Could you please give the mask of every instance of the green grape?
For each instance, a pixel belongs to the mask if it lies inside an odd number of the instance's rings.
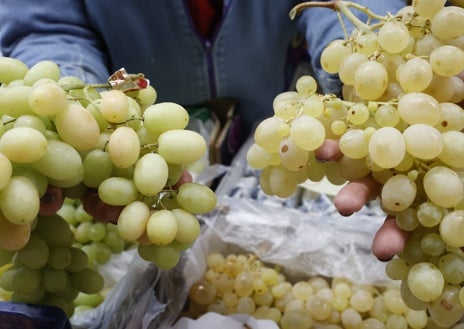
[[[43,277],[41,274],[41,270],[37,269],[33,269],[23,266],[17,268],[13,268],[14,273],[12,279],[12,291],[17,292],[21,294],[29,294],[39,289],[43,281]]]
[[[201,229],[200,224],[198,220],[195,216],[188,212],[184,210],[180,209],[171,209],[172,213],[175,217],[177,221],[177,231],[174,239],[181,243],[191,243],[195,241],[201,233]]]
[[[146,108],[143,113],[144,125],[151,134],[158,136],[169,130],[177,129],[181,130],[187,127],[189,120],[189,115],[186,109],[180,105],[172,102],[163,102],[151,105]]]
[[[104,283],[104,278],[97,270],[89,268],[85,268],[81,270],[75,271],[70,273],[71,279],[71,285],[79,291],[84,293],[91,294],[97,293],[103,289]]]
[[[123,126],[120,126],[113,131],[110,136],[107,147],[108,152],[112,161],[116,167],[127,168],[135,164],[139,157],[140,151],[140,141],[136,132],[131,128]]]
[[[81,105],[76,103],[71,103],[54,116],[54,122],[56,129],[62,140],[72,146],[76,149],[81,151],[86,150],[92,150],[99,140],[100,134],[100,128],[96,120],[89,111]]]
[[[70,247],[69,250],[71,254],[71,261],[67,267],[66,266],[65,270],[71,272],[75,272],[83,270],[87,266],[88,262],[88,257],[86,253],[80,249],[76,247]]]
[[[280,321],[283,329],[310,329],[314,323],[313,320],[306,310],[299,310],[295,309],[284,313]]]
[[[66,246],[55,246],[50,248],[48,260],[47,264],[53,269],[60,270],[62,270],[68,267],[71,262],[72,256],[70,249]]]
[[[157,98],[157,92],[155,88],[151,85],[146,86],[148,87],[138,90],[138,93],[136,97],[137,102],[139,103],[142,108],[143,109],[144,109],[150,105],[154,104]]]
[[[432,96],[424,92],[411,92],[404,95],[399,99],[397,108],[401,119],[410,124],[416,124],[420,123],[427,124],[434,127],[440,120],[440,106],[438,101]]]
[[[30,107],[33,112],[39,115],[52,116],[58,114],[68,106],[68,102],[66,92],[56,83],[47,83],[34,86],[29,96],[28,101]]]
[[[262,121],[258,124],[255,130],[254,135],[254,139],[257,144],[268,152],[271,153],[277,153],[279,149],[280,141],[290,133],[290,127],[283,119],[279,117],[273,116]]]
[[[77,151],[70,145],[58,140],[48,140],[47,153],[38,160],[31,164],[32,167],[42,174],[50,178],[58,180],[70,180],[78,176],[83,175],[84,170],[81,157]]]
[[[116,90],[104,91],[106,92],[101,93],[100,112],[107,121],[111,123],[121,123],[125,121],[128,117],[129,111],[129,102],[127,97],[122,91]]]
[[[458,287],[451,285],[446,285],[444,288],[440,298],[432,302],[428,308],[431,317],[434,321],[440,325],[445,327],[449,327],[457,323],[461,319],[464,314],[464,308],[459,300],[459,293],[460,289]]]
[[[97,223],[93,223],[89,229],[88,233],[88,237],[90,241],[97,242],[103,240],[106,235],[107,231],[106,230],[106,224],[99,222],[95,222]]]
[[[95,259],[96,263],[101,264],[106,264],[110,259],[112,255],[112,251],[111,248],[102,242],[94,242],[92,245],[95,251]]]
[[[369,100],[375,100],[382,96],[383,93],[387,90],[388,82],[388,73],[383,65],[374,61],[370,60],[360,64],[357,69],[355,73],[354,80],[354,87],[358,95],[364,99]]]
[[[430,263],[425,262],[421,262],[416,264],[412,265],[408,274],[407,280],[408,286],[410,290],[414,296],[423,301],[431,301],[435,300],[439,297],[442,292],[444,285],[444,280],[443,276],[438,268],[434,265]]]
[[[60,77],[60,70],[59,66],[55,63],[47,60],[43,60],[38,62],[29,68],[25,75],[23,79],[26,86],[31,86],[39,80],[44,79],[50,79],[54,81],[58,81]]]
[[[205,280],[200,280],[191,287],[189,291],[189,298],[193,301],[201,305],[206,305],[211,303],[215,300],[216,292],[215,286]]]
[[[106,179],[110,177],[113,171],[113,164],[109,154],[103,150],[97,149],[93,149],[85,156],[83,160],[84,174],[83,181],[87,186],[91,187],[96,188]]]
[[[172,242],[175,238],[177,233],[178,227],[178,223],[176,218],[173,212],[169,210],[157,210],[152,212],[148,220],[146,228],[146,232],[151,242],[156,245],[161,246],[167,245]]]
[[[68,223],[62,218],[57,215],[50,216],[39,216],[35,227],[34,228],[34,232],[41,236],[45,240],[49,246],[71,246],[74,241],[73,234]]]
[[[444,40],[450,40],[461,36],[463,30],[464,24],[463,20],[464,16],[464,8],[456,6],[442,7],[431,19],[430,26],[432,34],[438,38]]]
[[[82,203],[78,203],[76,207],[75,208],[75,218],[78,224],[79,223],[89,222],[93,220],[93,217],[85,211],[85,210]]]
[[[404,23],[395,20],[391,20],[382,25],[378,32],[378,41],[380,46],[385,50],[390,53],[399,53],[405,49],[408,45],[410,36],[408,29]]]
[[[86,243],[90,241],[89,236],[89,232],[92,226],[93,226],[93,222],[89,221],[87,221],[81,223],[75,227],[74,232],[74,238],[77,243]]]
[[[134,201],[125,206],[118,218],[117,227],[119,235],[126,241],[135,241],[139,238],[145,233],[147,225],[148,220],[150,216],[150,210],[146,203],[139,201]]]
[[[12,86],[7,88],[1,89],[0,106],[0,114],[7,115],[13,117],[18,117],[22,115],[29,114],[33,114],[28,102],[28,99],[32,91],[32,87],[28,86],[19,85],[17,86]]]
[[[3,56],[4,57],[0,57],[0,83],[4,84],[8,84],[13,81],[23,79],[24,76],[29,69],[26,64],[21,61],[17,59]]]
[[[24,247],[27,243],[30,237],[31,231],[31,224],[20,225],[16,225],[11,222],[0,212],[0,247],[7,250],[11,251],[15,251],[20,249]]]
[[[299,112],[301,107],[301,103],[302,95],[295,91],[287,91],[277,95],[274,99],[273,104],[274,116],[281,118],[286,121],[290,120],[295,118]]]
[[[104,300],[104,298],[101,293],[88,294],[81,292],[79,292],[77,296],[73,301],[74,305],[84,305],[92,307],[96,307],[101,304]]]
[[[460,131],[446,131],[441,134],[443,141],[443,147],[442,152],[437,157],[447,165],[456,168],[464,168],[464,155],[460,150],[464,148],[464,133]]]
[[[46,127],[45,122],[47,121],[46,117],[39,117],[31,115],[26,114],[18,117],[14,122],[13,126],[14,128],[21,127],[27,127],[35,129],[41,133],[44,134],[46,130],[50,128],[48,124]]]
[[[0,192],[0,206],[5,217],[14,224],[20,225],[29,224],[35,219],[38,214],[40,205],[40,200],[38,192],[32,182],[27,178],[19,176],[13,176],[4,188]],[[17,206],[22,203],[22,208]]]
[[[190,130],[172,129],[174,130],[169,130],[161,134],[158,139],[158,154],[162,156],[168,163],[177,164],[188,164],[200,160],[206,152],[207,148],[206,142],[200,134],[194,131]]]
[[[295,172],[304,169],[309,158],[309,151],[303,149],[297,146],[294,141],[293,138],[289,137],[282,140],[279,153],[280,154],[281,162],[282,167],[290,171],[294,171]]]
[[[10,300],[13,302],[23,303],[30,304],[39,304],[45,295],[45,290],[41,287],[39,287],[39,288],[30,293],[25,293],[13,292],[13,293]]]
[[[129,179],[121,177],[109,177],[102,182],[98,187],[98,195],[102,201],[110,205],[119,206],[124,206],[136,200],[137,198],[137,190],[133,181]]]
[[[74,205],[64,203],[62,206],[56,213],[58,215],[64,219],[65,219],[68,224],[72,226],[75,226],[77,222],[75,218],[75,213],[76,211]]]
[[[43,267],[47,264],[49,257],[49,249],[47,243],[37,234],[33,233],[29,238],[28,242],[22,249],[18,250],[17,255],[19,261],[26,266],[33,269],[39,269]]]
[[[13,166],[11,162],[4,154],[0,153],[0,190],[4,188],[8,183],[13,173]]]
[[[262,169],[269,166],[272,160],[272,155],[269,153],[263,148],[254,142],[247,151],[246,160],[247,158],[247,163],[251,166],[256,169]]]
[[[442,166],[438,166],[431,169],[424,175],[423,186],[426,194],[431,201],[438,206],[445,208],[449,208],[458,204],[464,196],[464,187],[459,177],[455,171],[449,168]]]
[[[181,185],[178,192],[176,200],[183,209],[191,213],[197,214],[201,214],[206,213],[213,210],[216,205],[217,198],[213,191],[207,186],[196,183],[186,183]]]
[[[392,168],[399,164],[404,158],[406,150],[406,144],[403,136],[399,130],[391,127],[383,127],[375,131],[369,141],[368,148],[370,158],[379,166],[383,168]]]
[[[340,68],[341,62],[352,52],[348,45],[346,44],[344,40],[333,40],[329,45],[325,47],[321,55],[320,61],[323,69],[329,73],[338,73]]]
[[[406,210],[413,202],[416,196],[417,191],[417,187],[414,181],[408,178],[408,176],[400,174],[400,175],[393,176],[387,180],[387,182],[383,185],[381,193],[381,198],[382,206],[389,210],[394,212],[398,212]]]
[[[166,185],[168,179],[169,169],[168,165],[163,157],[155,153],[148,153],[139,158],[135,165],[134,172],[134,184],[138,191],[143,194],[149,196],[154,196],[161,192]]]
[[[416,13],[422,17],[427,18],[432,18],[438,11],[444,7],[446,1],[444,0],[422,1],[424,0],[415,0],[413,1],[412,2],[412,7]]]
[[[68,272],[64,270],[58,270],[47,266],[47,267],[42,268],[42,285],[46,292],[53,294],[58,294],[63,292],[67,290],[71,284],[70,280],[70,276]]]
[[[359,65],[368,60],[368,57],[364,54],[358,52],[354,52],[346,56],[340,64],[339,71],[339,76],[341,81],[345,85],[354,85],[354,78],[355,72]]]
[[[308,151],[312,151],[320,147],[325,138],[325,129],[321,122],[316,119],[310,116],[304,115],[305,116],[300,116],[294,119],[290,127],[290,135],[294,143],[299,147],[304,150]]]
[[[461,257],[456,254],[452,253],[448,253],[441,256],[439,260],[438,266],[443,275],[444,278],[448,283],[457,285],[462,283],[464,280],[464,261]]]
[[[48,144],[45,136],[35,129],[28,127],[15,127],[5,132],[0,138],[0,150],[6,157],[15,162],[26,163],[30,163],[38,160],[46,154]]]
[[[104,132],[106,129],[110,127],[110,123],[105,119],[101,113],[96,107],[96,105],[92,103],[88,104],[82,104],[82,102],[81,101],[81,105],[86,106],[87,111],[94,117],[99,127],[100,131],[100,132]]]
[[[152,262],[159,268],[163,270],[168,270],[176,266],[180,259],[180,251],[172,246],[171,245],[159,246],[154,244],[148,245],[144,245],[138,244],[138,252],[141,257],[145,260]]]

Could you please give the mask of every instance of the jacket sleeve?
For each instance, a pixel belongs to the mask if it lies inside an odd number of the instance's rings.
[[[0,33],[1,41],[0,48],[2,55],[19,59],[31,66],[35,63],[42,60],[50,60],[55,62],[60,66],[62,75],[69,75],[76,76],[89,83],[104,82],[108,78],[107,59],[102,50],[103,46],[98,36],[91,29],[87,20],[83,0],[49,0],[45,1],[27,0],[0,0]]]
[[[298,19],[299,30],[305,35],[314,76],[317,80],[324,93],[332,93],[339,94],[341,89],[341,83],[336,75],[325,72],[322,68],[320,62],[320,57],[323,50],[327,44],[336,39],[345,38],[336,12],[326,8],[318,8],[314,7],[302,11]],[[386,1],[372,0],[355,0],[355,2],[367,7],[376,14],[383,15],[390,13],[394,14],[400,9],[406,5],[406,0],[390,0]],[[367,17],[357,10],[353,10],[353,13],[365,22]],[[344,18],[345,25],[348,30],[353,29],[353,25]]]

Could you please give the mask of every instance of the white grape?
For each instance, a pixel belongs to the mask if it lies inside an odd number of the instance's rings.
[[[378,32],[378,39],[379,45],[389,53],[398,53],[404,50],[407,46],[409,42],[409,32],[405,24],[399,21],[391,20],[382,25]]]
[[[369,141],[368,147],[369,151],[369,155],[374,162],[379,166],[383,168],[392,168],[400,164],[404,157],[406,150],[406,144],[403,135],[397,129],[390,127],[382,127],[374,133]]]
[[[423,92],[413,92],[403,95],[398,102],[398,112],[402,120],[409,124],[414,124],[421,123],[433,126],[437,124],[440,120],[440,106],[438,101],[433,97]]]
[[[414,124],[411,125],[403,131],[403,134],[406,146],[406,150],[413,156],[419,159],[426,160],[430,160],[437,157],[442,152],[443,148],[443,141],[442,134],[438,130],[433,127],[426,124]]]
[[[407,175],[398,174],[400,175],[393,176],[383,185],[380,198],[381,198],[382,206],[391,211],[396,212],[402,211],[407,209],[412,203],[416,197],[417,189],[415,182],[410,179]]]
[[[431,201],[437,205],[444,208],[449,208],[458,204],[464,198],[464,185],[456,172],[449,168],[442,166],[436,166],[427,171],[423,179],[423,185],[425,192]]]
[[[370,60],[365,62],[361,63],[356,70],[354,78],[354,86],[356,91],[359,96],[367,100],[375,100],[379,98],[386,91],[388,84],[388,73],[383,65],[375,61]]]

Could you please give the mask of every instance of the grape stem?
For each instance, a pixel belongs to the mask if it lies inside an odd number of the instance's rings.
[[[366,7],[356,3],[349,1],[338,0],[328,1],[330,2],[314,1],[315,2],[310,1],[301,3],[297,5],[292,8],[289,14],[290,18],[293,19],[300,14],[302,10],[307,9],[313,7],[321,7],[335,10],[339,13],[339,17],[341,20],[340,14],[344,15],[355,27],[358,30],[365,33],[372,33],[376,26],[370,26],[362,21],[356,16],[355,16],[350,8],[351,7],[367,15],[371,19],[376,19],[380,21],[384,21],[388,19],[387,17],[378,15],[373,12]]]
[[[99,84],[67,84],[61,85],[61,88],[67,91],[79,89],[91,88],[100,89],[108,89],[112,88],[110,84],[108,83],[103,83]]]

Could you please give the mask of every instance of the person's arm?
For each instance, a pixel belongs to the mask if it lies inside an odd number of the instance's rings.
[[[19,59],[31,66],[41,60],[50,60],[55,62],[60,66],[62,75],[71,75],[76,76],[89,83],[104,82],[108,78],[107,59],[103,50],[103,46],[99,37],[90,27],[87,18],[84,2],[79,0],[49,0],[45,1],[25,0],[0,0],[0,23],[1,51],[2,55]]]
[[[336,39],[343,39],[344,35],[342,27],[336,12],[330,9],[313,7],[302,11],[296,19],[298,19],[299,30],[305,35],[314,75],[324,93],[332,93],[339,94],[341,85],[337,75],[329,74],[322,69],[320,62],[320,57],[323,50],[330,42]],[[395,14],[400,9],[406,5],[406,0],[390,0],[386,1],[370,0],[354,0],[353,2],[358,3],[363,6],[367,7],[373,12],[380,15],[385,15],[389,13]],[[366,16],[357,10],[352,10],[356,16],[360,17],[362,21],[366,21]],[[344,18],[346,28],[350,31],[353,29],[353,25]]]

